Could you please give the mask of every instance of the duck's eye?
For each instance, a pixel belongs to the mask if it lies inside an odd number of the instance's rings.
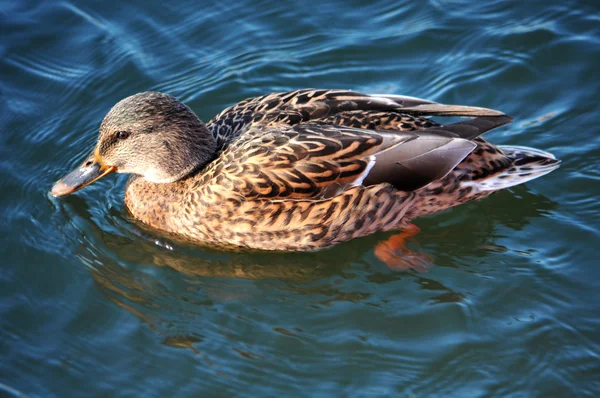
[[[130,133],[126,131],[118,131],[116,135],[117,138],[123,140],[129,137],[130,135]]]

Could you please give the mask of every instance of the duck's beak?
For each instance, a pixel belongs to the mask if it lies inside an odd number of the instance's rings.
[[[80,166],[55,183],[51,191],[51,194],[56,197],[70,194],[82,188],[115,171],[117,167],[104,165],[96,149]]]

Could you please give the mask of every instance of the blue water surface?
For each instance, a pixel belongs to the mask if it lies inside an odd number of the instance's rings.
[[[0,396],[207,396],[417,396],[471,397],[490,396],[600,396],[600,145],[598,101],[600,90],[600,7],[597,1],[337,1],[132,1],[128,2],[0,0]],[[225,107],[251,96],[306,87],[351,89],[364,92],[405,94],[439,101],[496,108],[516,117],[513,124],[485,135],[494,143],[532,146],[550,151],[563,161],[561,168],[541,179],[415,222],[422,230],[408,245],[414,254],[428,259],[428,272],[392,270],[374,255],[375,246],[391,234],[377,234],[318,253],[283,254],[222,252],[179,243],[144,228],[129,217],[122,204],[125,176],[109,176],[73,196],[54,200],[47,194],[53,182],[77,165],[94,144],[101,119],[116,101],[143,90],[159,90],[178,96],[206,121]]]

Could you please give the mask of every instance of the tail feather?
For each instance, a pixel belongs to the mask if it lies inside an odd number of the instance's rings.
[[[509,145],[511,146],[497,146],[508,156],[516,159],[524,157],[538,156],[545,157],[552,159],[556,159],[554,155],[548,152],[535,148],[523,146]]]
[[[506,156],[512,159],[512,163],[509,167],[498,173],[482,180],[470,182],[470,184],[474,184],[479,191],[494,191],[507,188],[518,185],[542,176],[551,172],[559,167],[560,163],[552,154],[538,149],[521,146],[499,146]]]

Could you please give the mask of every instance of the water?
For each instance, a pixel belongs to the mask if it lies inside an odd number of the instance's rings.
[[[303,396],[598,396],[600,392],[600,326],[598,249],[600,230],[600,143],[598,105],[600,58],[600,14],[597,2],[476,2],[454,1],[404,2],[304,2],[302,6],[286,1],[239,2],[139,1],[114,6],[102,1],[23,2],[0,1],[0,336],[0,396]],[[514,124],[485,136],[496,143],[535,146],[552,152],[564,161],[559,171],[524,185],[416,222],[422,231],[409,245],[414,253],[430,256],[429,272],[391,270],[374,256],[375,245],[390,234],[372,235],[320,253],[288,254],[227,253],[183,245],[146,229],[127,217],[122,202],[125,176],[112,176],[60,201],[47,196],[52,182],[72,169],[93,146],[101,117],[122,97],[151,88],[179,96],[206,121],[225,107],[250,96],[305,87],[346,88],[367,92],[407,94],[445,102],[498,108],[516,117]]]

